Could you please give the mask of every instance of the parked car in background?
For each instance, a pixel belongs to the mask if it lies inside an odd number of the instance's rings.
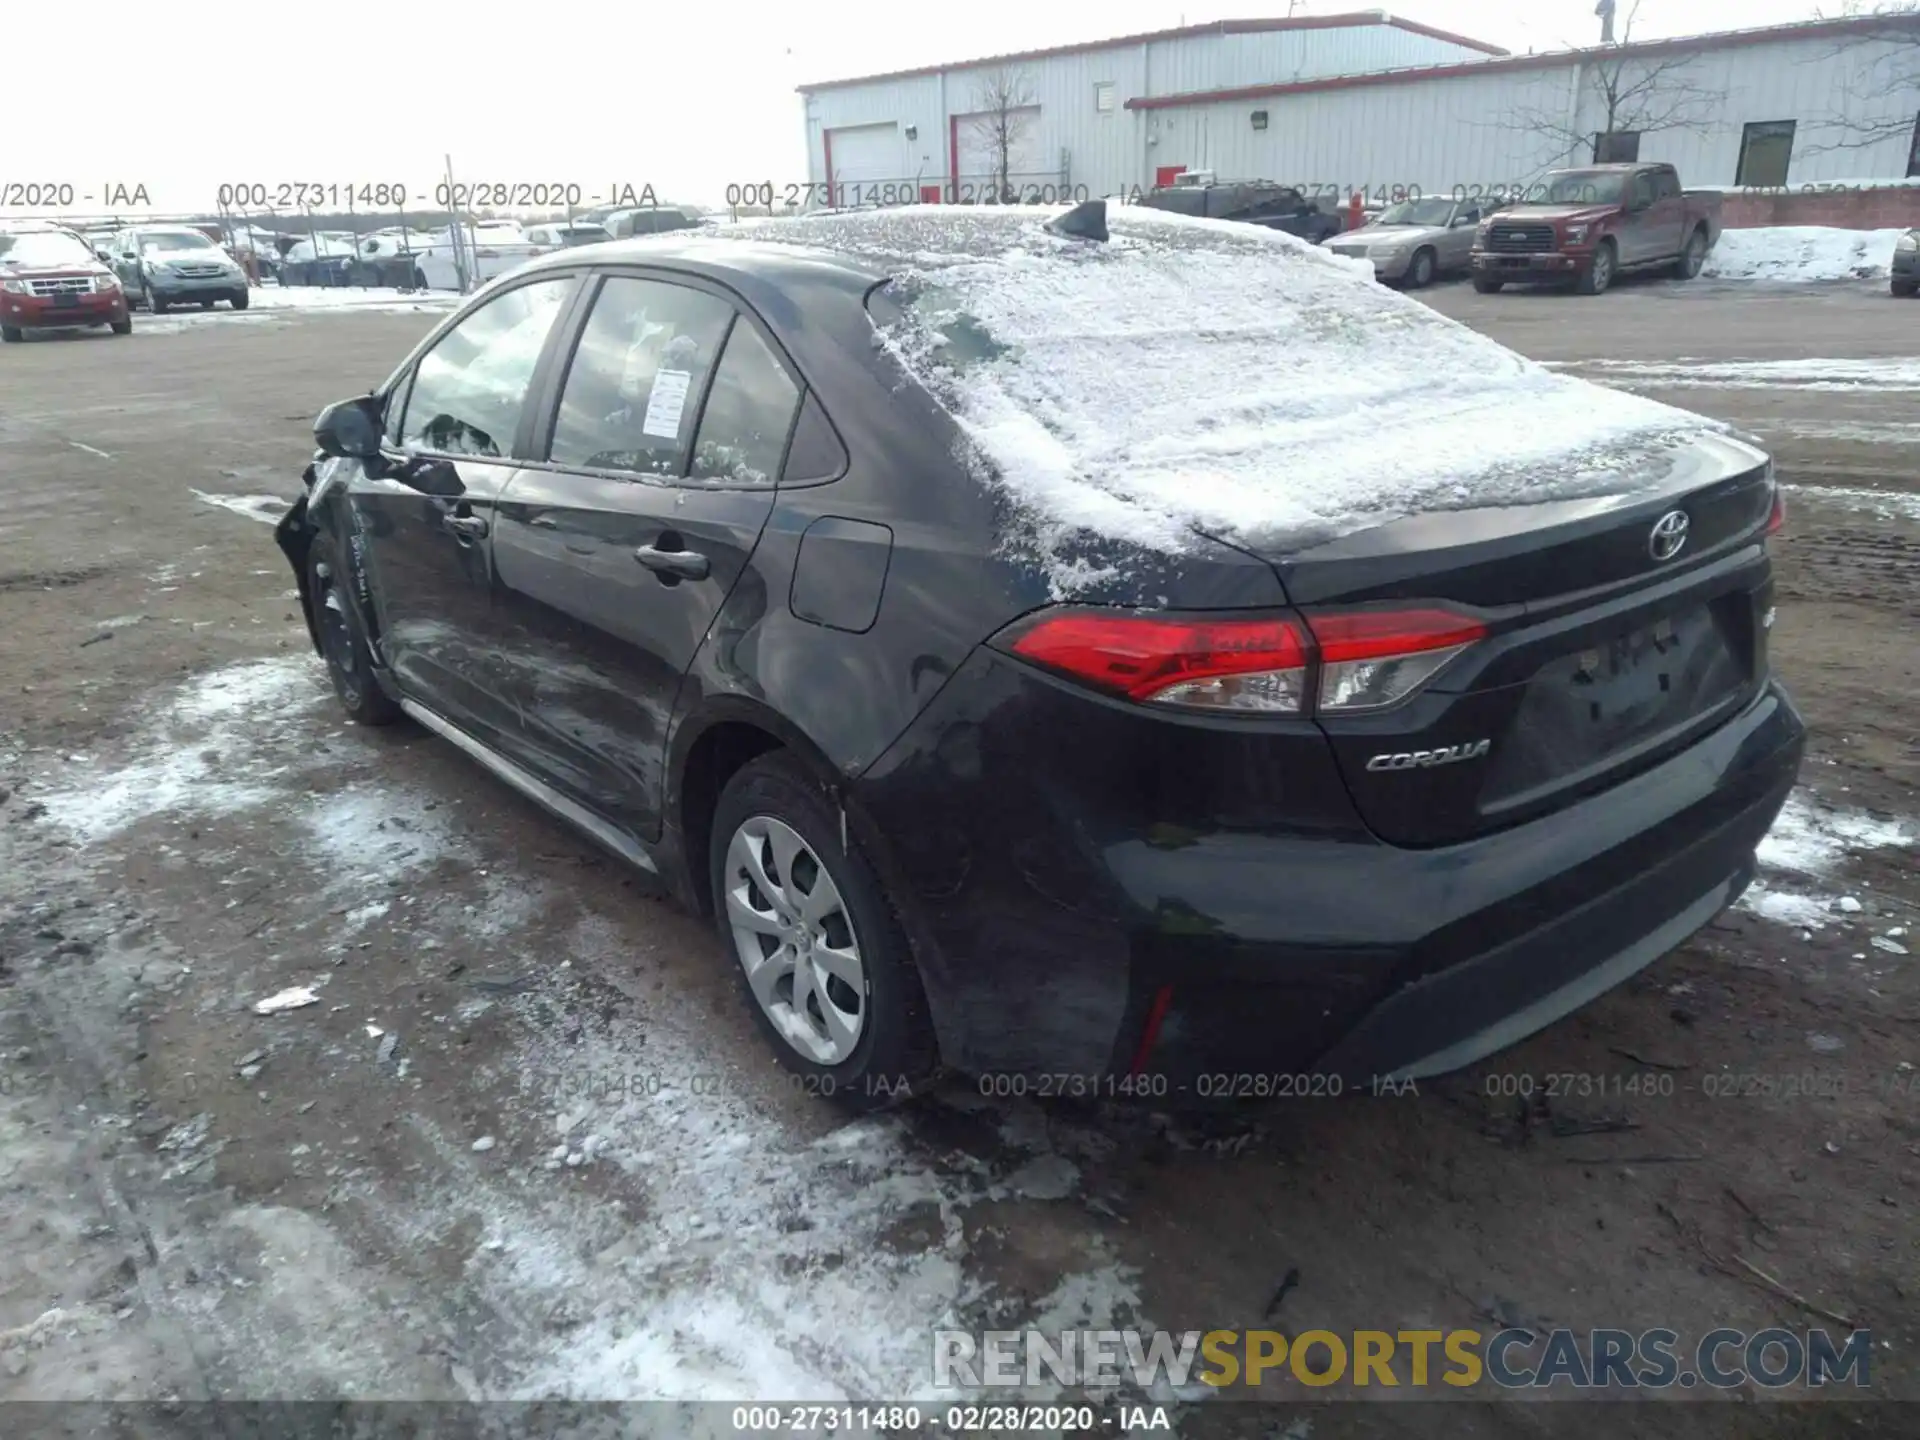
[[[349,284],[358,255],[358,239],[350,232],[329,231],[301,237],[286,248],[281,257],[279,269],[280,283],[285,286],[337,287]]]
[[[1620,273],[1662,267],[1683,280],[1697,275],[1720,231],[1721,194],[1716,191],[1684,191],[1672,164],[1602,164],[1552,171],[1520,201],[1483,218],[1471,255],[1475,289],[1492,294],[1508,283],[1569,282],[1580,294],[1602,294]]]
[[[1144,206],[1190,216],[1238,221],[1281,231],[1317,244],[1342,230],[1341,216],[1322,209],[1296,187],[1261,181],[1217,181],[1209,172],[1194,172],[1181,176],[1174,185],[1156,188],[1137,202]]]
[[[133,326],[126,296],[115,272],[100,260],[81,235],[56,225],[27,223],[0,228],[0,341],[17,344],[29,330],[107,327],[115,335],[128,335]]]
[[[1360,229],[1344,231],[1324,242],[1332,253],[1371,260],[1378,279],[1419,288],[1444,275],[1469,271],[1476,230],[1482,215],[1479,203],[1437,197],[1403,201],[1392,205]]]
[[[359,237],[355,244],[356,254],[349,273],[349,283],[360,287],[379,286],[407,289],[426,288],[419,266],[419,257],[445,241],[444,235],[402,227],[387,227]]]
[[[486,283],[534,256],[536,251],[518,222],[485,220],[460,223],[457,247],[449,230],[436,232],[434,245],[417,257],[416,268],[427,289],[461,291],[463,278],[467,288]]]
[[[555,222],[528,226],[524,232],[526,241],[535,248],[535,254],[550,250],[605,242],[614,237],[600,224],[577,222]]]
[[[1800,767],[1805,727],[1768,663],[1774,595],[1768,540],[1784,514],[1769,457],[1685,411],[1535,368],[1510,351],[1314,251],[1226,227],[1178,227],[1094,201],[1056,219],[925,206],[744,223],[684,239],[616,243],[545,254],[447,317],[370,389],[322,411],[300,497],[275,529],[343,709],[362,725],[411,717],[707,914],[768,1047],[816,1093],[865,1108],[905,1097],[938,1073],[1080,1076],[1096,1092],[1181,1102],[1250,1092],[1206,1077],[1314,1074],[1329,1094],[1458,1070],[1555,1022],[1678,947],[1741,896]],[[1144,306],[1154,324],[1102,326]]]
[[[223,300],[239,311],[249,307],[249,279],[240,264],[203,231],[187,226],[140,226],[122,230],[112,239],[114,267],[130,302],[142,304],[154,315],[164,314],[174,304],[196,304],[204,310]]]
[[[617,211],[605,218],[604,227],[612,238],[620,239],[699,228],[704,222],[699,216],[676,207],[648,206]]]
[[[1891,263],[1890,291],[1897,296],[1913,296],[1920,287],[1920,227],[1909,230],[1897,240]]]

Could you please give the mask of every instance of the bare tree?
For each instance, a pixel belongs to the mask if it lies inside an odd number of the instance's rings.
[[[1810,142],[1802,146],[1802,154],[1868,149],[1896,140],[1911,141],[1916,126],[1916,95],[1920,93],[1920,0],[1843,0],[1842,4],[1819,11],[1820,19],[1850,19],[1861,23],[1827,49],[1822,58],[1847,60],[1835,93],[1836,106],[1809,122]]]
[[[1000,201],[1009,202],[1015,197],[1010,181],[1013,158],[1032,123],[1035,100],[1031,78],[1024,72],[1001,67],[982,76],[974,90],[975,113],[971,121],[975,136],[987,150]]]
[[[1607,137],[1623,133],[1646,135],[1679,130],[1703,135],[1713,129],[1726,98],[1725,90],[1700,81],[1695,68],[1702,52],[1690,49],[1635,53],[1628,48],[1640,5],[1636,0],[1628,12],[1619,42],[1576,53],[1580,93],[1572,114],[1544,109],[1519,109],[1505,123],[1551,139],[1557,147],[1551,165],[1600,161]],[[1610,38],[1614,6],[1605,3],[1596,9]],[[1598,125],[1590,128],[1586,121],[1597,113]]]

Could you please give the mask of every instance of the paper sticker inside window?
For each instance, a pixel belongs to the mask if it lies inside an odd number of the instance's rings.
[[[642,427],[645,435],[671,439],[676,438],[691,378],[690,371],[660,370],[655,379]]]

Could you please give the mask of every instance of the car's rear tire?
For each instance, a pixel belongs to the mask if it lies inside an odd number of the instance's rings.
[[[1436,269],[1436,256],[1433,250],[1423,247],[1413,257],[1406,274],[1405,284],[1408,289],[1421,289],[1432,283]]]
[[[1475,275],[1472,282],[1475,291],[1482,294],[1494,294],[1499,293],[1503,290],[1505,282],[1498,279],[1479,275]]]
[[[1674,271],[1675,279],[1688,280],[1696,277],[1702,269],[1708,246],[1708,237],[1704,228],[1696,227],[1689,237],[1682,254],[1676,262]]]
[[[198,308],[204,311],[210,311],[216,302],[210,299],[205,299],[197,302]]]
[[[1577,293],[1589,296],[1603,294],[1611,285],[1615,269],[1615,251],[1611,241],[1603,241],[1596,249],[1592,258],[1581,270],[1576,278],[1574,287]]]
[[[805,1089],[857,1112],[883,1108],[924,1090],[939,1070],[939,1053],[921,981],[906,935],[877,875],[815,779],[789,754],[777,750],[748,762],[727,781],[714,810],[708,861],[715,925],[751,1011],[782,1065],[803,1079]]]
[[[110,322],[109,329],[113,335],[122,336],[131,334],[133,329],[131,317],[124,320]]]
[[[248,308],[250,300],[249,292],[243,288],[232,292],[229,298],[232,309],[242,312]]]
[[[1895,278],[1890,283],[1891,292],[1894,296],[1905,297],[1910,297],[1920,290],[1920,283],[1912,280],[1904,280]]]
[[[307,557],[309,593],[323,656],[339,700],[350,719],[362,725],[380,726],[392,723],[402,714],[399,704],[381,688],[374,675],[374,661],[350,601],[342,589],[347,577],[327,536],[315,536]]]
[[[11,343],[21,343],[25,337],[22,328],[10,326],[0,326],[0,342]]]

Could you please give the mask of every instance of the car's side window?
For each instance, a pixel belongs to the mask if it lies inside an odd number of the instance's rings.
[[[1632,200],[1637,207],[1651,204],[1654,198],[1654,189],[1652,177],[1644,172],[1634,176],[1632,180]]]
[[[496,458],[508,455],[524,410],[533,376],[549,333],[570,292],[572,277],[563,276],[516,287],[487,302],[443,336],[416,366],[400,429],[402,446],[438,453]]]
[[[661,281],[616,276],[608,279],[597,296],[569,367],[553,432],[550,459],[557,465],[677,479],[686,473],[690,439],[702,394],[734,312],[730,304],[707,292]]]
[[[773,486],[777,481],[801,391],[757,330],[743,317],[733,322],[700,421],[689,478],[713,486]]]

